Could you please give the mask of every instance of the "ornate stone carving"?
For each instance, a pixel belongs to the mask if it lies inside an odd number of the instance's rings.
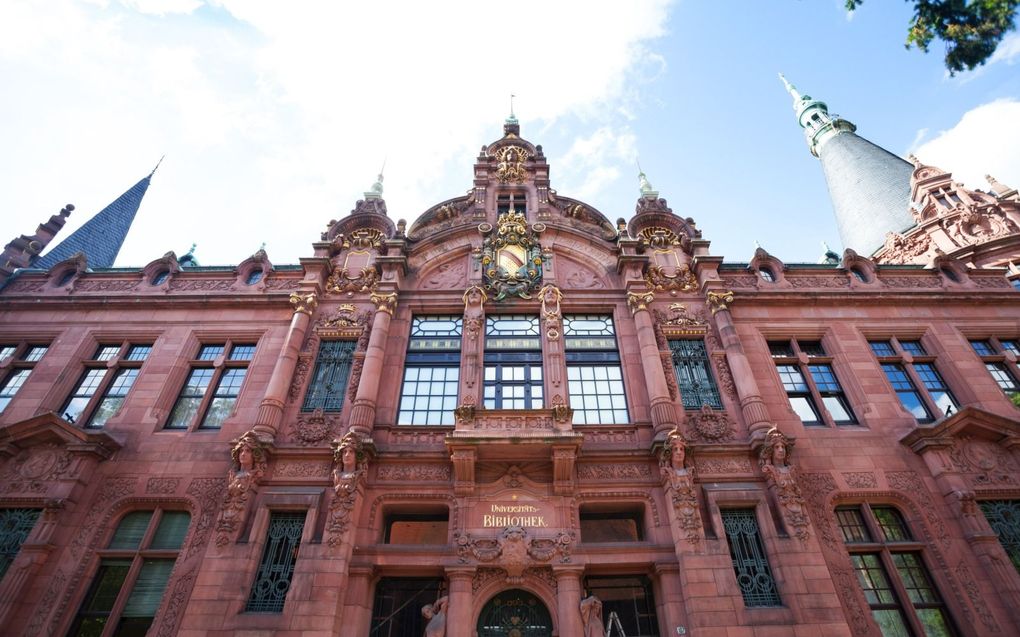
[[[340,304],[332,315],[318,317],[313,329],[315,335],[320,338],[337,339],[359,339],[364,336],[371,319],[371,314],[367,311],[360,313],[356,313],[356,306],[349,304]]]
[[[833,477],[828,473],[807,473],[800,476],[799,480],[802,485],[815,525],[818,536],[829,549],[838,552],[841,556],[844,551],[841,538],[837,538],[830,520],[830,508],[828,504],[828,494],[836,490],[837,486]]]
[[[943,549],[948,549],[950,545],[950,539],[938,507],[935,504],[923,482],[915,471],[902,471],[900,472],[886,472],[886,478],[890,487],[914,499],[920,506],[926,521]]]
[[[446,637],[446,615],[448,603],[448,596],[442,596],[435,602],[431,604],[426,604],[422,609],[422,615],[428,622],[425,629],[424,637]]]
[[[561,396],[558,395],[553,398],[553,404],[551,408],[554,421],[563,424],[571,423],[574,412],[573,408],[566,404]]]
[[[849,487],[859,489],[877,488],[877,480],[875,474],[871,472],[843,472],[843,477]]]
[[[681,332],[685,333],[702,332],[707,328],[707,322],[704,316],[697,309],[689,308],[684,303],[672,303],[668,306],[669,314],[656,309],[653,313],[657,325],[663,334]]]
[[[590,595],[582,599],[579,605],[579,611],[582,621],[583,637],[603,637],[607,634],[603,620],[602,602],[595,595]]]
[[[326,527],[328,534],[328,544],[332,547],[341,543],[352,522],[353,512],[363,489],[368,467],[368,455],[363,439],[355,433],[350,432],[342,438],[334,441],[334,468],[332,473],[334,497],[330,504]]]
[[[710,308],[712,315],[715,315],[718,311],[728,310],[729,304],[734,302],[734,296],[732,291],[709,291],[706,295],[706,303]]]
[[[393,315],[397,301],[397,292],[383,294],[373,292],[370,297],[371,302],[376,306],[377,311],[387,313]]]
[[[795,276],[785,278],[794,288],[848,288],[848,281],[845,276]]]
[[[698,289],[698,281],[696,276],[687,264],[682,264],[676,267],[671,274],[665,267],[653,264],[648,266],[645,278],[648,287],[657,291],[668,291],[672,294],[695,291]]]
[[[678,525],[685,534],[685,539],[692,544],[696,545],[700,542],[702,533],[702,524],[693,473],[687,466],[687,452],[686,441],[678,430],[674,429],[667,436],[660,454],[659,463],[663,486],[670,494]]]
[[[547,410],[522,410],[516,411],[496,410],[492,411],[486,410],[477,410],[472,420],[468,421],[472,429],[479,430],[518,432],[533,430],[550,430],[554,428],[554,418],[553,409]],[[540,413],[528,413],[532,411],[540,411]]]
[[[542,282],[544,257],[536,233],[545,227],[541,224],[534,224],[530,229],[524,215],[511,209],[498,217],[496,232],[479,227],[486,234],[480,256],[485,287],[495,293],[494,300],[499,301],[510,295],[529,300]]]
[[[885,286],[895,288],[915,288],[919,289],[932,288],[936,289],[941,287],[938,276],[925,273],[924,274],[912,276],[902,276],[896,277],[883,275],[879,279]],[[1005,278],[1001,279],[1005,282]]]
[[[737,288],[755,288],[758,280],[755,276],[741,275],[742,276],[723,277],[722,279],[725,286],[730,289]]]
[[[280,462],[274,466],[273,476],[276,478],[304,478],[315,479],[329,477],[331,470],[331,465],[313,461],[305,460],[300,461],[286,462]]]
[[[1017,225],[1004,214],[998,206],[993,205],[980,209],[967,209],[952,220],[946,220],[942,222],[949,235],[962,246],[973,245],[982,243],[1017,232]]]
[[[177,634],[175,629],[180,619],[197,573],[199,567],[194,567],[186,573],[174,578],[174,582],[167,596],[166,608],[161,615],[157,637],[170,637]]]
[[[377,472],[377,478],[381,481],[412,482],[446,482],[452,479],[452,467],[447,464],[388,464],[380,466]]]
[[[139,281],[133,280],[90,279],[78,281],[75,286],[75,292],[118,292],[131,291],[136,289]]]
[[[0,480],[1,489],[5,492],[45,493],[53,481],[70,476],[73,469],[73,459],[71,453],[62,445],[54,443],[47,443],[22,450],[9,462]]]
[[[979,589],[969,568],[962,559],[955,569],[956,576],[959,580],[964,591],[976,611],[979,618],[986,628],[991,632],[1000,632],[1000,627],[988,606],[985,597]]]
[[[703,405],[701,411],[689,414],[686,419],[687,430],[695,432],[694,438],[710,442],[723,442],[732,439],[734,435],[734,424],[725,411],[721,410],[713,410],[709,405]]]
[[[528,178],[525,163],[530,157],[530,153],[522,147],[515,145],[507,145],[496,150],[494,155],[497,161],[496,176],[500,183],[522,183]]]
[[[892,232],[887,232],[885,243],[878,258],[882,263],[897,264],[913,263],[922,255],[929,251],[931,247],[930,235],[926,232],[921,231],[908,237],[898,233]]]
[[[651,468],[646,464],[629,463],[625,464],[615,463],[609,464],[599,463],[597,464],[583,464],[578,466],[578,477],[583,480],[643,480],[651,477]]]
[[[338,234],[333,238],[332,243],[335,249],[340,250],[346,249],[361,250],[380,249],[385,236],[380,230],[373,228],[359,228],[347,234]]]
[[[314,312],[318,305],[318,296],[313,292],[302,293],[298,292],[292,292],[289,298],[290,303],[294,308],[294,313],[304,313],[310,315]]]
[[[585,441],[600,444],[634,444],[637,440],[635,431],[629,429],[614,429],[610,430],[602,430],[592,431],[588,430],[582,431],[585,437]]]
[[[304,446],[315,445],[333,436],[338,428],[340,423],[339,414],[326,415],[322,409],[318,408],[312,412],[299,414],[291,430],[294,441],[298,444]]]
[[[172,291],[227,291],[231,290],[236,282],[236,278],[226,279],[188,279],[180,275],[171,279],[169,283],[169,289]]]
[[[474,421],[476,413],[476,406],[473,400],[470,402],[466,402],[454,408],[454,413],[457,425],[468,425]]]
[[[806,504],[798,486],[793,467],[786,462],[792,445],[785,435],[774,427],[767,432],[759,454],[759,462],[762,473],[766,476],[770,487],[775,489],[777,499],[787,526],[802,542],[808,540],[810,523],[807,515]]]
[[[648,305],[654,301],[654,294],[650,291],[644,291],[640,292],[627,292],[627,303],[633,315],[640,311],[645,311],[648,309]]]
[[[967,435],[963,435],[956,439],[949,453],[954,465],[962,472],[969,474],[967,478],[974,486],[991,485],[1010,485],[1017,484],[1019,467],[1011,454],[1000,446],[992,442]]]
[[[101,518],[108,514],[109,504],[134,492],[137,482],[137,478],[119,477],[113,477],[105,480],[97,496],[89,505],[88,513],[80,526],[79,532],[75,534],[70,546],[72,558],[76,560],[80,558],[87,541],[93,534]]]
[[[257,487],[267,468],[267,459],[264,446],[253,431],[248,431],[237,439],[231,451],[232,465],[228,475],[228,487],[216,526],[217,530],[216,545],[222,547],[229,543],[237,531],[247,511],[251,493]]]
[[[455,546],[460,562],[467,563],[473,561],[497,565],[507,572],[506,582],[512,584],[519,584],[523,579],[524,571],[550,561],[557,556],[560,563],[570,563],[574,537],[573,533],[560,532],[553,538],[533,538],[527,530],[520,526],[507,526],[495,539],[485,538],[472,538],[468,533],[459,533],[455,535]]]
[[[563,269],[567,271],[563,279],[569,288],[595,289],[603,289],[605,285],[592,271],[580,266],[568,266]]]
[[[541,317],[544,322],[546,331],[547,338],[552,341],[557,340],[560,336],[562,330],[561,325],[561,315],[560,304],[563,296],[561,291],[555,285],[547,284],[540,289],[539,296],[541,300]]]
[[[699,457],[696,461],[696,467],[699,475],[725,474],[748,474],[752,472],[751,463],[745,458],[707,458]]]
[[[196,478],[191,481],[185,493],[197,501],[199,511],[196,518],[187,551],[183,555],[183,561],[187,560],[198,553],[205,547],[209,533],[212,528],[225,485],[225,481],[221,478]]]
[[[300,354],[296,363],[294,375],[288,393],[288,400],[293,401],[298,399],[306,378],[314,362],[314,358],[312,354]]]
[[[439,265],[422,278],[421,288],[426,289],[455,289],[462,286],[466,278],[466,265],[462,262],[449,262]]]
[[[852,628],[852,634],[859,637],[873,635],[871,616],[863,610],[860,600],[860,584],[855,573],[848,568],[830,567],[830,571],[833,576],[843,607],[849,616],[849,622]]]
[[[146,493],[151,494],[157,494],[166,495],[175,493],[182,479],[174,477],[154,477],[148,479],[146,485]]]
[[[349,268],[337,266],[333,267],[325,285],[327,291],[332,293],[345,294],[350,297],[359,292],[371,292],[377,287],[379,280],[379,272],[373,264],[353,271]]]

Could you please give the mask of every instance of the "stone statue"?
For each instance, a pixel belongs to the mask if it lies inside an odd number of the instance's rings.
[[[759,462],[761,470],[771,487],[775,489],[775,495],[782,509],[784,520],[797,537],[803,541],[807,539],[809,523],[806,511],[806,504],[799,488],[793,468],[788,462],[789,455],[792,444],[788,439],[777,427],[773,427],[766,433],[763,445],[759,453]]]
[[[677,523],[683,531],[685,538],[692,543],[699,542],[703,533],[693,469],[687,469],[686,462],[688,455],[686,441],[678,429],[673,429],[667,436],[660,457],[660,472],[664,487],[668,488],[676,515]]]
[[[334,456],[334,468],[332,473],[335,493],[339,497],[344,497],[356,490],[358,483],[363,476],[367,469],[366,462],[362,448],[362,439],[354,433],[349,433],[335,443]]]
[[[602,616],[602,602],[592,594],[580,601],[580,611],[582,619],[583,631],[583,637],[606,637],[606,634]]]
[[[435,603],[425,605],[422,609],[422,615],[428,620],[423,637],[445,637],[446,633],[446,613],[448,602],[448,596],[442,596]]]
[[[252,487],[257,485],[266,469],[266,458],[262,445],[252,430],[242,435],[235,443],[231,451],[232,464],[228,474],[228,482],[227,491],[217,524],[218,536],[216,542],[221,547],[230,541],[230,535],[236,531],[246,509]]]

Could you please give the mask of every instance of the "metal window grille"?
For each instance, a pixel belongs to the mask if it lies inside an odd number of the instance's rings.
[[[267,541],[245,610],[249,612],[278,613],[282,612],[287,593],[291,584],[298,550],[306,516],[306,512],[273,512],[270,517]]]
[[[978,502],[991,527],[998,537],[1000,543],[1017,571],[1020,572],[1020,500],[988,500]]]
[[[7,570],[16,557],[22,545],[27,538],[39,517],[40,513],[38,509],[17,508],[0,510],[0,579],[2,579]]]
[[[310,411],[320,408],[326,411],[340,411],[343,405],[353,360],[353,355],[356,344],[354,341],[323,341],[320,345],[314,372],[301,411]]]
[[[672,358],[684,409],[699,409],[706,405],[716,409],[722,409],[720,394],[710,371],[709,358],[703,341],[691,339],[669,340]]]
[[[370,637],[404,637],[410,635],[417,637],[423,634],[426,623],[421,612],[422,606],[435,602],[442,594],[443,580],[435,578],[406,578],[384,577],[377,583],[374,598]]]
[[[781,602],[761,540],[757,520],[753,509],[724,509],[720,511],[724,525],[736,578],[746,606],[755,607],[780,606]]]

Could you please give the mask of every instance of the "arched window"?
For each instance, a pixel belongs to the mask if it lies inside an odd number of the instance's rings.
[[[144,635],[149,628],[159,608],[176,559],[190,525],[190,516],[188,512],[158,509],[128,512],[120,521],[106,548],[99,552],[100,558],[99,567],[83,600],[72,628],[67,635],[81,637],[101,634],[111,625],[116,627],[108,634],[115,636]]]

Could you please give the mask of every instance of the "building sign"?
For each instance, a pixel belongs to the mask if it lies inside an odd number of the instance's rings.
[[[527,529],[544,529],[558,526],[558,520],[552,507],[543,501],[523,501],[515,497],[506,499],[482,500],[475,503],[471,510],[469,522],[469,526],[475,528],[483,528],[500,529],[510,526],[517,526]]]

